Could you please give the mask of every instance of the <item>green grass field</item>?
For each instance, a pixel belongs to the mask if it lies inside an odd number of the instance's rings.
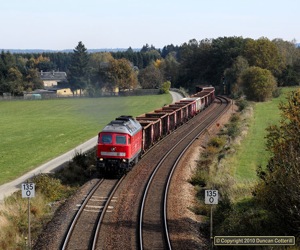
[[[278,108],[279,103],[286,100],[287,93],[297,88],[284,88],[279,98],[275,98],[271,101],[267,102],[257,103],[254,104],[254,115],[251,119],[248,133],[246,137],[243,141],[234,158],[232,164],[235,169],[235,173],[237,180],[241,182],[248,181],[252,182],[257,179],[256,172],[257,166],[265,167],[267,163],[270,156],[265,147],[266,142],[265,137],[267,134],[266,128],[273,124],[278,124],[280,117],[280,112]]]
[[[0,102],[0,112],[1,116],[0,125],[0,184],[10,181],[43,163],[67,151],[93,137],[108,123],[117,116],[122,115],[132,115],[134,117],[161,107],[172,102],[171,94],[164,95],[124,97],[119,97],[67,99],[44,100],[30,101],[8,101]]]

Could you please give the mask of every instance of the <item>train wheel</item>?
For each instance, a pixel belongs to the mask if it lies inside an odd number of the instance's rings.
[[[137,164],[139,160],[139,156],[137,156],[134,161],[134,165],[136,165]]]

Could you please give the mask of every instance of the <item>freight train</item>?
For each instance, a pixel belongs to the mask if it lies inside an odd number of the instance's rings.
[[[96,152],[97,162],[97,167],[100,171],[105,173],[109,172],[118,173],[123,173],[129,171],[138,161],[143,153],[153,146],[157,142],[171,132],[196,115],[212,103],[215,98],[215,91],[214,87],[197,87],[197,93],[188,98],[184,98],[179,101],[148,113],[139,116],[135,118],[131,116],[121,116],[110,122],[98,135],[97,154]]]

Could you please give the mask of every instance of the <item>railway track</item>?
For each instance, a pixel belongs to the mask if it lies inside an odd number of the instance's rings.
[[[170,182],[174,171],[180,159],[196,138],[198,138],[203,131],[213,123],[224,111],[224,106],[227,106],[228,100],[224,98],[220,98],[220,105],[214,112],[206,116],[205,120],[197,125],[188,133],[177,142],[156,165],[148,181],[143,195],[140,212],[139,213],[139,249],[172,249],[172,246],[169,235],[167,213],[168,193]]]
[[[219,97],[219,102],[215,103],[215,108],[204,110],[202,118],[197,116],[162,140],[154,147],[145,154],[137,166],[127,175],[118,180],[100,180],[98,184],[93,188],[85,200],[81,205],[66,235],[63,243],[61,249],[172,249],[168,228],[167,206],[168,202],[168,189],[173,173],[180,158],[184,152],[202,132],[214,122],[228,107],[228,99]],[[116,217],[111,215],[104,217],[109,205],[113,203],[112,198],[117,191],[118,195],[118,208],[111,213],[120,216]]]
[[[101,179],[88,194],[81,204],[79,204],[79,208],[67,232],[61,250],[74,249],[95,249],[97,242],[97,238],[104,215],[110,209],[113,207],[113,203],[116,202],[116,197],[114,197],[114,193],[124,178],[124,176],[119,179]]]

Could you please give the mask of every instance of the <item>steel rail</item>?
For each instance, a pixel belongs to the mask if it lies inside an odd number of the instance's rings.
[[[61,249],[64,250],[66,249],[76,224],[78,220],[86,205],[92,196],[101,184],[103,183],[104,179],[100,179],[91,190],[88,194],[81,206],[79,210],[77,212],[74,218],[73,219],[68,231],[65,237],[65,239],[63,245]]]
[[[93,243],[91,249],[94,250],[95,250],[97,245],[100,229],[103,222],[104,217],[106,213],[108,207],[115,193],[119,186],[122,182],[125,177],[125,175],[123,175],[118,181],[112,190],[108,198],[107,202],[106,202],[101,214],[97,222],[97,226],[95,232],[94,231]]]
[[[169,190],[170,185],[172,178],[173,175],[178,165],[180,160],[181,160],[185,153],[200,135],[204,133],[203,132],[202,130],[184,149],[181,153],[177,158],[170,172],[167,182],[164,194],[164,204],[163,213],[164,221],[165,235],[167,242],[168,248],[171,250],[172,248],[171,241],[170,241],[168,225],[167,218],[167,205]],[[217,119],[227,111],[228,107],[230,107],[228,104],[228,99],[221,97],[216,97],[220,99],[225,99],[227,103],[227,108],[222,111],[211,123],[206,126],[206,128],[210,127]]]
[[[202,123],[190,131],[187,135],[174,145],[160,161],[155,168],[147,182],[146,188],[145,188],[143,197],[140,209],[139,229],[139,245],[140,249],[143,249],[143,213],[145,205],[145,203],[148,191],[152,181],[156,173],[162,164],[163,162],[168,156],[182,141],[196,130],[202,124],[212,116],[215,114],[212,112],[207,116],[206,116]],[[165,227],[165,236],[169,249],[171,249],[171,245],[170,240],[168,234],[168,228]],[[207,126],[207,127],[211,126],[211,125],[220,115],[212,121]],[[220,106],[215,109],[217,109],[222,106],[222,101],[220,105]],[[165,225],[167,225],[167,222],[164,222]],[[220,96],[216,98],[220,99]],[[225,112],[224,110],[221,114]]]

